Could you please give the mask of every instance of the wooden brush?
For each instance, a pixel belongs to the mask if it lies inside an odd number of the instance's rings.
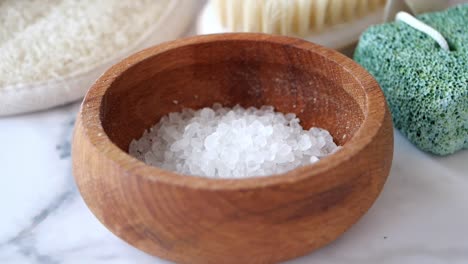
[[[199,33],[205,34],[223,32],[257,32],[297,36],[333,48],[338,48],[346,46],[356,41],[361,32],[371,24],[378,23],[383,20],[383,11],[387,0],[210,0],[205,9],[199,24]]]

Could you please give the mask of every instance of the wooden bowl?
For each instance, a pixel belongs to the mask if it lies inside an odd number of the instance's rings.
[[[331,242],[353,225],[371,206],[381,191],[390,169],[393,149],[393,133],[391,119],[383,94],[376,81],[363,68],[339,53],[299,39],[269,35],[244,33],[202,36],[179,40],[149,48],[126,59],[109,69],[92,87],[85,98],[76,123],[73,146],[73,171],[82,196],[94,214],[112,232],[137,248],[154,255],[181,263],[273,263],[306,254]],[[274,105],[279,112],[296,112],[305,128],[316,126],[329,130],[337,143],[345,146],[340,151],[312,165],[301,167],[287,173],[258,178],[236,179],[212,179],[183,175],[149,166],[127,154],[130,141],[141,136],[144,130],[156,123],[165,114],[180,110],[184,107],[199,108],[212,105],[215,101],[230,106],[237,104],[251,106]]]

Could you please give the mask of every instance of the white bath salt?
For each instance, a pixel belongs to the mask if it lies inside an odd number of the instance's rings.
[[[0,90],[10,85],[39,82],[54,79],[59,79],[69,75],[91,69],[107,61],[128,48],[138,43],[147,29],[154,25],[170,4],[170,0],[34,0],[0,0]]]
[[[219,104],[215,104],[212,108],[205,108],[196,111],[189,109],[185,109],[180,113],[172,113],[162,118],[160,122],[145,132],[140,139],[132,141],[129,147],[129,153],[145,163],[178,173],[216,178],[242,178],[254,176],[264,176],[286,172],[300,166],[317,162],[322,158],[335,152],[340,148],[333,142],[333,138],[327,130],[319,128],[303,129],[300,124],[300,120],[292,113],[286,114],[275,112],[273,106],[264,106],[259,109],[251,107],[246,109],[240,106],[229,108],[223,107]]]

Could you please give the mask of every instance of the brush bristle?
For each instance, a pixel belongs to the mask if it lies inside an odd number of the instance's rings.
[[[223,26],[231,31],[272,33],[276,34],[305,36],[311,32],[319,32],[323,30],[327,27],[355,20],[360,18],[384,6],[387,0],[211,0],[211,4],[213,4]]]

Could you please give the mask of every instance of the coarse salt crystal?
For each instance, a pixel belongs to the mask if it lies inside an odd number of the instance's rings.
[[[181,113],[171,113],[161,119],[160,122],[145,132],[141,138],[130,143],[129,154],[151,165],[189,175],[205,176],[215,178],[242,178],[256,176],[264,176],[286,172],[297,167],[317,162],[322,158],[335,152],[340,148],[334,142],[329,132],[319,128],[303,129],[300,124],[300,120],[292,113],[285,114],[274,112],[273,106],[264,106],[259,109],[251,107],[246,109],[238,105],[232,108],[223,107],[219,104],[214,104],[212,108],[204,108],[200,110],[183,109]]]

